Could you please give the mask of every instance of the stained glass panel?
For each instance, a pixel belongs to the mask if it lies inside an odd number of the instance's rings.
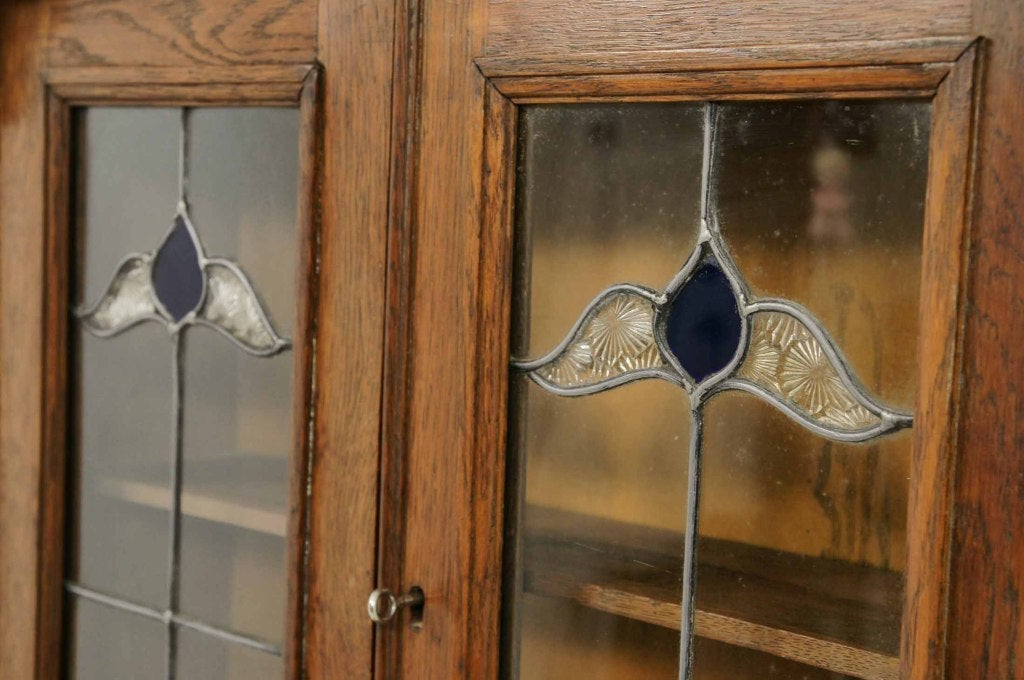
[[[74,603],[140,619],[161,631],[157,666],[139,677],[243,677],[280,674],[286,590],[285,551],[289,461],[292,451],[292,359],[280,354],[290,346],[257,291],[267,290],[288,328],[295,313],[296,203],[298,184],[298,114],[294,111],[232,110],[200,115],[202,135],[191,133],[192,110],[131,110],[128,115],[90,108],[81,114],[82,195],[81,246],[85,282],[76,309],[81,331],[80,430],[79,556],[69,571],[66,589]],[[138,158],[123,149],[110,120],[127,130],[153,131],[156,140],[175,139],[159,166],[175,168],[169,192],[144,196],[163,205],[159,220],[149,202],[141,206],[108,180],[133,171],[123,165]],[[268,276],[254,286],[244,266],[204,247],[202,225],[191,218],[194,205],[210,224],[218,246],[230,241],[227,255],[251,257]],[[228,645],[228,651],[207,655],[182,653],[181,641],[209,636],[206,648]],[[97,272],[98,252],[117,251],[128,243],[141,244],[104,272]],[[86,652],[76,678],[102,667],[105,651]],[[189,194],[199,179],[213,185],[214,193]],[[91,357],[122,352],[105,367]],[[230,158],[208,157],[209,145]],[[208,204],[218,201],[233,208],[219,211]],[[94,161],[97,157],[113,164],[114,171]],[[112,652],[111,669],[119,668]]]
[[[577,670],[612,645],[609,675],[586,671],[589,677],[649,677],[657,667],[679,677],[770,677],[780,664],[807,677],[894,678],[899,666],[900,567],[907,494],[905,469],[912,415],[882,400],[892,394],[911,404],[916,310],[928,113],[927,102],[807,103],[704,104],[701,142],[700,215],[689,224],[698,237],[676,255],[675,272],[658,284],[644,277],[606,281],[549,345],[537,347],[533,321],[547,325],[553,309],[572,298],[554,290],[542,299],[519,290],[516,315],[520,337],[530,328],[529,352],[514,342],[512,367],[537,387],[513,383],[511,455],[519,457],[513,478],[519,486],[511,522],[516,521],[507,656],[514,677],[564,677],[544,668],[556,648],[578,657]],[[632,409],[606,413],[596,423],[573,421],[573,433],[600,432],[580,445],[571,474],[558,487],[587,487],[598,506],[567,514],[531,497],[545,468],[565,445],[534,405],[568,396],[594,400],[655,383],[689,396],[688,437],[661,442],[687,461],[687,470],[652,481],[652,489],[671,486],[679,496],[672,520],[608,503],[633,474],[626,467],[611,468],[604,488],[587,483],[601,468],[603,439],[638,453],[621,434],[633,430]],[[531,202],[546,191],[531,180],[530,153],[540,140],[557,149],[559,142],[538,134],[546,115],[570,116],[571,107],[524,107],[521,138],[527,161],[520,166],[517,197],[520,282],[532,263],[566,257],[545,232],[550,226]],[[666,648],[647,650],[657,658],[631,666],[632,640],[616,631],[637,627],[630,620],[679,630],[679,664],[673,667]],[[552,613],[551,600],[610,624],[589,637],[564,634],[585,627]],[[659,258],[665,241],[638,232],[629,245]],[[764,272],[787,277],[797,301],[779,297]],[[719,642],[742,648],[743,663],[724,662]],[[842,348],[855,339],[859,364],[848,364]],[[661,460],[647,474],[677,469]],[[887,144],[871,146],[873,125]],[[838,499],[844,491],[857,496],[852,505]],[[622,105],[635,114],[649,104]],[[803,215],[794,206],[805,199],[809,210]],[[820,273],[801,280],[808,267]]]

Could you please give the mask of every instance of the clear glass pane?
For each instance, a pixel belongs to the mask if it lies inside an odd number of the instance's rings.
[[[139,253],[153,250],[171,227],[178,198],[178,165],[180,122],[180,109],[105,108],[87,108],[76,111],[79,123],[79,171],[76,180],[80,208],[78,228],[80,243],[79,254],[82,265],[77,304],[91,304],[103,295],[119,262],[129,253]]]
[[[171,345],[166,330],[146,322],[124,335],[102,340],[82,331],[78,333],[77,421],[78,470],[77,555],[73,557],[71,576],[90,587],[159,608],[167,605],[170,452],[172,444]],[[105,293],[119,262],[130,252],[144,252],[156,246],[171,226],[178,187],[177,165],[179,116],[176,110],[93,108],[78,112],[80,147],[78,249],[79,255],[77,305],[90,306]]]
[[[169,537],[171,417],[171,345],[164,330],[153,324],[144,324],[129,334],[101,340],[83,332],[79,334],[80,360],[78,442],[79,449],[78,538],[77,568],[71,575],[89,587],[155,607],[167,607]]]
[[[557,397],[519,376],[514,400],[513,453],[519,459],[519,520],[512,627],[514,675],[521,678],[566,678],[673,677],[678,671],[678,635],[625,617],[598,613],[591,600],[612,594],[617,584],[636,570],[633,549],[642,549],[650,564],[639,568],[658,576],[658,587],[679,594],[681,579],[681,538],[685,522],[686,452],[689,439],[689,405],[684,392],[667,383],[645,381],[579,400]],[[529,313],[516,320],[521,355],[540,356],[553,348],[567,335],[583,308],[607,286],[624,281],[662,289],[697,242],[700,182],[702,108],[691,104],[643,105],[526,106],[521,117],[518,207],[521,296],[528,291]],[[636,305],[637,300],[621,299],[623,305]]]
[[[187,628],[180,628],[178,634],[177,680],[280,680],[284,674],[282,658],[256,649],[203,634]]]
[[[164,626],[161,622],[77,598],[72,601],[74,654],[70,664],[73,670],[72,676],[79,680],[153,680],[164,676],[166,667],[166,634]]]
[[[541,356],[560,342],[585,306],[604,288],[623,281],[662,289],[679,268],[697,240],[700,192],[702,107],[689,104],[651,105],[563,105],[523,107],[521,116],[518,215],[520,237],[529,241],[527,260],[521,263],[529,296],[530,318],[526,325],[530,355]]]
[[[224,257],[238,262],[249,276],[279,334],[291,337],[296,308],[297,234],[296,230],[299,175],[299,112],[294,109],[278,108],[206,109],[194,109],[190,115],[190,212],[208,256]]]
[[[249,356],[218,334],[197,328],[188,339],[185,392],[185,470],[182,509],[185,519],[182,531],[182,609],[188,614],[219,625],[278,642],[282,637],[287,580],[285,573],[285,541],[288,495],[288,459],[293,445],[291,401],[292,354],[288,353],[269,358]]]
[[[925,101],[834,102],[732,103],[721,105],[716,187],[718,220],[732,256],[749,285],[760,295],[794,300],[808,308],[829,330],[864,386],[889,404],[909,410],[913,407],[923,217],[931,104]]]
[[[745,393],[727,392],[714,397],[705,405],[700,549],[698,550],[697,609],[727,617],[719,624],[726,630],[740,630],[731,620],[750,621],[782,632],[767,642],[783,640],[785,630],[849,645],[851,659],[861,650],[890,657],[889,668],[898,668],[909,467],[913,435],[908,429],[865,443],[830,442],[810,432],[766,402]],[[698,670],[713,663],[698,652],[695,657]],[[737,677],[761,678],[758,672]]]
[[[285,536],[288,495],[288,461],[294,444],[292,418],[292,355],[288,352],[267,358],[249,355],[219,334],[200,328],[190,332],[187,349],[183,429],[185,458],[182,546],[182,610],[193,617],[276,642],[282,639],[287,580],[285,573]],[[200,109],[191,114],[192,149],[190,171],[191,214],[208,255],[237,259],[250,277],[280,334],[290,335],[294,320],[297,248],[298,112],[285,109]]]

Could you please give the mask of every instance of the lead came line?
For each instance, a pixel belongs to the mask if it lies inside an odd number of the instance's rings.
[[[693,662],[693,642],[695,618],[697,539],[699,527],[700,486],[703,425],[703,398],[697,394],[691,406],[691,431],[689,452],[686,507],[686,527],[684,542],[682,586],[679,680],[690,680]],[[704,107],[703,149],[701,183],[700,216],[702,237],[710,237],[711,174],[716,115],[716,104],[708,102]]]
[[[227,641],[237,643],[279,657],[283,655],[280,647],[266,640],[209,624],[200,620],[185,616],[168,609],[163,611],[83,586],[70,581],[65,581],[65,590],[77,597],[108,607],[165,623],[171,623]]]

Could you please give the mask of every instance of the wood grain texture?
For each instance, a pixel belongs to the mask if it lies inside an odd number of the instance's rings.
[[[69,313],[70,193],[71,113],[66,104],[51,94],[47,99],[45,200],[46,208],[45,257],[42,267],[45,283],[43,333],[45,349],[41,380],[43,385],[43,426],[41,434],[41,475],[39,495],[40,535],[36,672],[38,678],[59,678],[62,647],[63,617],[63,589],[65,538],[66,471],[68,467],[67,427],[68,415],[68,329]]]
[[[322,0],[319,10],[319,59],[323,66],[323,130],[320,259],[320,280],[317,303],[315,417],[309,531],[306,675],[313,680],[372,678],[373,629],[366,612],[365,600],[375,585],[379,439],[389,183],[389,132],[394,19],[393,3]]]
[[[83,67],[49,68],[42,75],[51,91],[72,105],[124,105],[171,106],[236,105],[243,102],[248,106],[297,106],[306,79],[313,67],[309,64],[222,67]]]
[[[897,40],[856,41],[800,44],[782,44],[620,52],[571,53],[567,54],[545,53],[536,55],[502,54],[481,57],[476,60],[483,74],[488,77],[544,75],[571,75],[661,73],[688,71],[715,71],[735,69],[800,68],[827,66],[872,66],[953,62],[970,45],[971,38],[964,36]]]
[[[310,63],[316,58],[316,0],[230,0],[214,2],[139,2],[135,0],[70,0],[56,4],[48,42],[48,63],[57,66],[129,65],[134,66],[207,64],[211,65],[247,65],[253,63]]]
[[[0,134],[0,668],[4,677],[29,679],[35,676],[40,525],[39,512],[41,429],[43,425],[43,303],[45,136],[45,101],[39,72],[48,11],[44,3],[5,3],[0,6]]]
[[[958,442],[960,403],[963,376],[960,352],[963,325],[965,272],[967,267],[966,237],[969,221],[970,182],[972,162],[976,51],[973,47],[956,62],[949,77],[943,81],[933,102],[932,122],[923,247],[920,317],[923,321],[918,350],[919,373],[914,428],[915,440],[907,523],[907,573],[902,642],[903,678],[943,678],[948,586],[950,537],[953,502],[953,469]]]
[[[898,617],[900,573],[840,561],[814,558],[705,537],[700,544],[699,585],[695,629],[698,636],[756,650],[860,678],[898,678]],[[563,530],[559,535],[527,535],[524,586],[529,593],[569,599],[589,608],[679,631],[681,623],[681,535],[611,521],[593,533],[600,521],[559,514]]]
[[[406,498],[406,537],[402,584],[421,586],[426,595],[423,630],[403,636],[401,651],[403,678],[487,678],[496,676],[498,630],[496,613],[501,590],[494,569],[500,558],[500,507],[491,497],[501,478],[503,443],[490,438],[499,432],[476,431],[502,409],[499,403],[486,403],[499,389],[504,366],[497,363],[508,345],[483,346],[481,316],[500,321],[500,308],[489,308],[497,291],[483,291],[484,282],[509,273],[488,249],[505,238],[499,225],[485,225],[496,234],[482,234],[486,84],[472,60],[482,52],[485,3],[481,0],[457,3],[429,0],[419,4],[422,38],[419,131],[411,309],[408,438],[405,450]],[[481,383],[481,357],[491,371]],[[481,434],[494,445],[481,448]],[[481,272],[481,257],[493,271]]]
[[[405,490],[408,482],[404,462],[407,434],[407,401],[409,372],[413,359],[408,352],[411,317],[413,229],[415,218],[415,191],[418,179],[415,157],[419,108],[419,25],[416,0],[401,0],[395,3],[395,40],[392,83],[390,201],[387,230],[388,249],[384,343],[383,391],[381,418],[380,483],[377,556],[377,584],[401,592],[407,592],[410,585],[402,582],[405,557]],[[413,633],[401,616],[396,624],[379,628],[375,640],[375,677],[402,677],[402,638]]]
[[[961,404],[961,435],[956,487],[947,677],[1012,678],[1024,675],[1024,594],[1024,512],[1024,406],[1020,397],[1024,363],[1024,217],[1024,101],[1019,88],[1024,79],[1024,5],[1016,0],[979,0],[973,4],[975,30],[985,37],[975,188],[973,206],[969,287],[963,356],[965,396]]]
[[[295,335],[293,373],[293,424],[294,440],[289,468],[289,506],[286,542],[287,558],[287,603],[284,645],[285,677],[291,680],[302,679],[303,643],[305,628],[306,567],[305,560],[308,535],[308,496],[311,432],[313,425],[310,415],[314,397],[314,368],[315,354],[312,341],[316,327],[317,294],[318,290],[317,251],[320,229],[320,210],[321,107],[318,69],[309,72],[303,87],[300,104],[299,163],[300,175],[297,217],[299,262],[297,270]]]
[[[840,0],[785,0],[770,3],[742,0],[726,3],[709,3],[698,0],[646,0],[640,3],[615,0],[567,0],[555,4],[545,0],[490,0],[486,54],[524,57],[540,55],[568,57],[574,53],[620,52],[751,45],[801,44],[839,41],[890,40],[962,35],[970,33],[970,10],[962,0],[930,0],[916,3],[873,0],[851,3]]]
[[[880,66],[821,68],[642,74],[618,74],[583,76],[496,77],[492,81],[500,92],[517,103],[561,102],[610,98],[673,100],[696,99],[735,99],[753,95],[758,99],[806,96],[810,93],[848,93],[852,96],[863,97],[865,92],[883,96],[894,91],[932,91],[948,73],[950,67],[944,64]]]

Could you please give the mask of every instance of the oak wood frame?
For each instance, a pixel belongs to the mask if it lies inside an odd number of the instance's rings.
[[[312,339],[316,325],[318,278],[316,263],[319,227],[320,103],[319,68],[314,65],[166,68],[71,67],[50,69],[42,73],[46,100],[45,257],[39,277],[44,281],[42,336],[45,340],[42,368],[43,427],[40,454],[38,577],[35,676],[39,680],[56,680],[62,671],[64,626],[64,580],[68,452],[66,435],[68,424],[69,268],[71,249],[72,108],[89,106],[271,106],[299,108],[299,194],[297,219],[298,257],[293,355],[293,447],[290,455],[286,544],[287,601],[283,653],[286,678],[301,678],[306,584],[308,477],[310,470],[314,355]]]
[[[441,276],[438,268],[464,262],[471,273],[445,280],[450,292],[476,312],[473,318],[445,318],[437,335],[422,325],[439,322],[437,315],[453,309],[434,291],[415,288],[409,345],[389,350],[389,361],[435,351],[447,338],[472,337],[458,365],[446,367],[454,377],[441,376],[436,369],[413,370],[411,391],[391,397],[405,400],[413,434],[405,462],[407,479],[426,478],[432,491],[409,484],[403,496],[406,539],[391,538],[392,555],[403,584],[421,583],[427,593],[426,623],[435,630],[428,636],[398,631],[383,634],[383,643],[400,648],[389,655],[402,677],[498,678],[503,509],[511,278],[512,208],[517,105],[540,102],[721,100],[919,97],[933,99],[921,298],[920,367],[908,523],[908,554],[901,657],[902,678],[941,678],[944,671],[954,455],[959,424],[954,406],[961,397],[961,343],[973,131],[977,43],[965,38],[926,41],[832,44],[803,56],[798,48],[720,50],[699,70],[693,68],[708,52],[657,54],[637,70],[629,54],[605,54],[597,67],[559,55],[539,60],[489,56],[475,60],[480,75],[467,86],[443,84],[448,101],[423,115],[449,116],[455,121],[427,142],[418,159],[429,164],[426,154],[439,152],[445,134],[471,133],[479,119],[483,140],[450,165],[462,178],[476,162],[477,186],[470,197],[428,199],[417,186],[419,246],[412,245],[411,278]],[[454,248],[434,229],[447,218],[471,240],[449,258],[439,257],[431,249]],[[455,404],[425,403],[415,381],[425,381]],[[478,205],[478,233],[473,235],[464,210]],[[448,20],[472,21],[468,10]],[[447,466],[438,462],[441,453],[455,458]],[[452,288],[471,284],[463,295]],[[460,131],[460,121],[474,122]],[[476,251],[475,269],[468,264]]]

